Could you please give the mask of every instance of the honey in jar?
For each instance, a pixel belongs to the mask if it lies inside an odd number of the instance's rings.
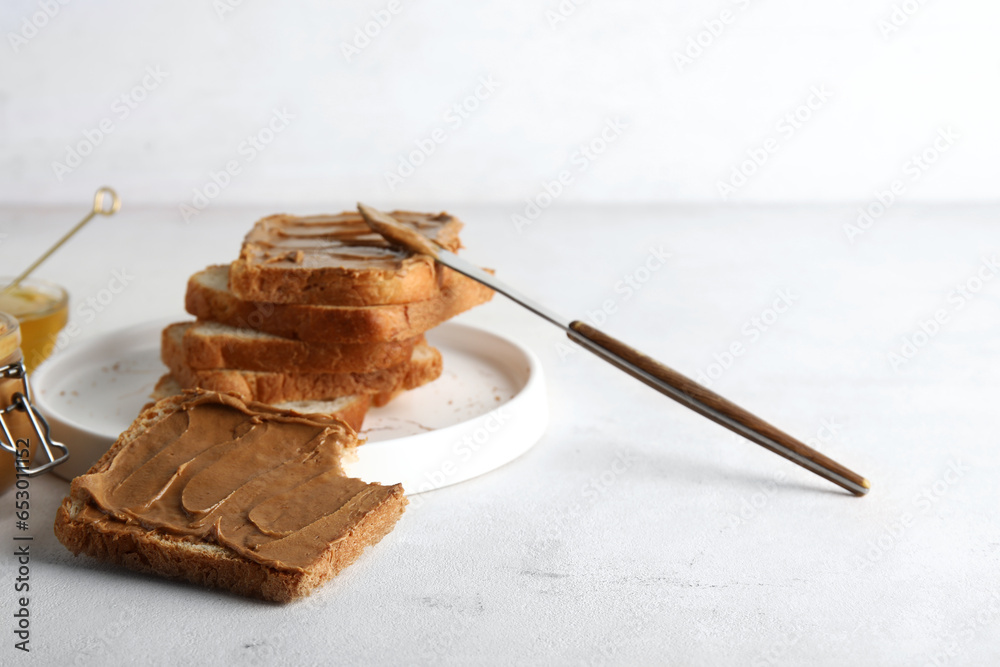
[[[0,294],[0,312],[5,312],[17,318],[20,326],[21,350],[26,368],[30,372],[49,356],[55,347],[58,335],[68,321],[68,297],[66,291],[57,285],[39,280],[29,279],[21,282],[18,286]],[[0,278],[0,283],[9,285],[10,279]]]

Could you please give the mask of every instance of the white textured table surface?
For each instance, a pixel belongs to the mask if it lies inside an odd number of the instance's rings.
[[[872,479],[872,494],[860,500],[680,407],[583,352],[565,353],[560,332],[500,299],[461,318],[512,336],[537,351],[547,372],[552,412],[549,432],[530,453],[488,476],[421,496],[389,536],[308,601],[279,607],[134,574],[70,555],[55,539],[49,526],[68,484],[51,476],[32,481],[31,655],[13,649],[12,496],[0,496],[4,629],[0,664],[29,660],[38,664],[320,663],[893,665],[996,664],[1000,661],[1000,461],[997,420],[1000,391],[1000,236],[995,225],[1000,208],[896,208],[850,243],[842,226],[856,220],[855,207],[745,208],[552,208],[519,234],[509,222],[514,206],[453,209],[467,222],[465,255],[568,315],[610,310],[603,328],[687,374],[709,373],[713,388]],[[175,208],[143,209],[126,206],[116,218],[96,220],[38,274],[70,286],[80,335],[69,345],[120,327],[182,311],[186,277],[206,264],[234,259],[242,235],[259,215],[295,208],[209,209],[186,225]],[[80,217],[80,209],[0,209],[0,255],[8,273],[20,268]],[[126,289],[98,312],[80,305],[106,287],[116,269],[132,277]],[[935,314],[945,321],[929,336],[918,332]],[[735,342],[741,355],[724,358]]]

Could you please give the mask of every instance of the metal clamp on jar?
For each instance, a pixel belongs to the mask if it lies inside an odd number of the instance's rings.
[[[21,333],[18,319],[0,311],[0,391],[0,429],[2,433],[0,446],[0,492],[10,487],[17,478],[44,473],[68,459],[69,453],[66,446],[51,439],[47,421],[32,404],[30,385],[21,352]],[[45,456],[45,461],[35,461],[39,443]]]

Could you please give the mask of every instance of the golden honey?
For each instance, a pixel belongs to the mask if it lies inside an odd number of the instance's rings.
[[[26,368],[30,372],[49,356],[55,347],[58,335],[68,321],[68,299],[66,291],[57,285],[38,280],[25,280],[18,286],[0,295],[0,311],[10,314],[17,318],[20,325],[21,349]],[[3,284],[7,284],[10,280],[0,279]]]

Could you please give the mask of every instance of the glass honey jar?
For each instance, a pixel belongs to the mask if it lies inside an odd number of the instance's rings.
[[[69,458],[66,446],[51,440],[47,422],[32,404],[30,387],[21,349],[22,333],[18,319],[11,314],[0,312],[0,493],[14,484],[16,479],[44,472]],[[40,445],[46,459],[41,462],[35,461]]]

